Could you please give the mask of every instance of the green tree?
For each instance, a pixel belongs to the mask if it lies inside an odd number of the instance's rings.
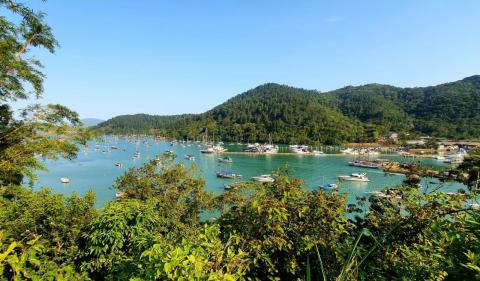
[[[32,48],[41,48],[53,53],[58,44],[52,33],[51,28],[43,22],[44,14],[39,12],[35,12],[23,4],[15,1],[7,0],[0,0],[0,8],[9,13],[8,17],[0,16],[0,102],[2,102],[0,114],[0,184],[7,185],[11,183],[19,184],[25,174],[32,182],[35,178],[34,170],[45,168],[39,160],[38,156],[50,159],[55,159],[60,155],[70,158],[74,156],[78,149],[75,144],[84,142],[87,135],[81,132],[81,124],[77,114],[60,105],[49,105],[45,106],[33,105],[22,111],[20,119],[16,120],[13,116],[8,103],[20,99],[29,99],[31,92],[37,98],[42,95],[44,75],[41,71],[43,65],[32,56],[27,56]]]
[[[304,276],[308,256],[316,256],[313,248],[316,244],[323,257],[327,272],[338,271],[340,261],[344,254],[342,245],[348,237],[349,230],[352,226],[345,217],[346,209],[344,197],[334,193],[316,192],[309,192],[304,189],[302,181],[281,175],[272,184],[248,184],[244,186],[237,186],[232,190],[225,193],[220,199],[223,211],[220,221],[223,235],[234,233],[240,237],[243,250],[248,253],[252,276],[260,279],[275,278],[290,280]]]

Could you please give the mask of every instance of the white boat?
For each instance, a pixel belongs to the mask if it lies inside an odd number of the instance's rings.
[[[446,159],[445,156],[439,155],[434,155],[432,158],[438,161],[444,161]]]
[[[297,154],[302,154],[309,153],[308,148],[308,146],[306,145],[290,145],[290,149],[293,150],[291,151]]]
[[[247,144],[247,146],[243,148],[243,151],[246,152],[251,152],[253,153],[260,152],[261,149],[259,144],[257,143],[253,144]]]
[[[380,161],[378,161],[372,160],[374,161],[368,160],[356,160],[354,161],[348,162],[349,167],[350,166],[366,168],[380,169],[383,165],[384,162]]]
[[[338,185],[334,183],[329,183],[327,184],[323,184],[319,186],[319,188],[327,190],[333,190],[338,188]]]
[[[218,158],[218,162],[225,163],[233,163],[233,161],[231,157],[227,156],[226,157],[220,158]]]
[[[218,144],[214,146],[213,146],[212,150],[213,149],[215,153],[222,153],[227,151],[228,150],[224,148],[221,144]]]
[[[350,155],[357,155],[360,153],[356,150],[351,148],[346,148],[348,149],[341,150],[339,151],[343,154]]]
[[[214,151],[213,147],[207,147],[205,148],[200,150],[201,153],[207,154],[211,154],[215,153],[215,149]]]
[[[275,145],[269,144],[265,144],[263,148],[263,152],[267,154],[273,154],[278,153],[279,147]]]
[[[71,181],[67,178],[62,178],[64,177],[60,178],[60,182],[65,184],[70,182]]]
[[[124,197],[126,196],[126,192],[122,191],[119,191],[118,193],[117,191],[115,195],[117,199],[120,198]]]
[[[116,165],[114,166],[119,167],[123,167],[123,164],[119,162],[118,162],[114,164]]]
[[[313,150],[312,153],[313,155],[318,156],[325,156],[325,153],[322,151],[317,150]]]
[[[353,173],[350,175],[342,175],[338,176],[339,181],[340,180],[351,181],[365,182],[369,182],[370,181],[368,178],[366,173]]]
[[[272,176],[268,174],[263,174],[265,175],[255,176],[251,178],[253,181],[262,182],[274,182],[274,178],[272,178]]]
[[[195,157],[192,155],[185,155],[185,157],[184,157],[186,160],[193,161],[195,160]]]

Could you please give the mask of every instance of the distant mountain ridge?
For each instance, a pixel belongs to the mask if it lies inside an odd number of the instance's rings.
[[[95,126],[105,121],[105,120],[100,119],[96,118],[83,118],[85,119],[81,119],[81,121],[85,127]]]
[[[324,93],[314,90],[309,90],[271,83],[264,84],[234,97],[204,113],[169,116],[159,116],[142,114],[117,116],[98,125],[97,128],[106,133],[159,133],[170,137],[196,139],[201,137],[206,127],[209,132],[226,141],[266,141],[271,137],[274,142],[289,143],[337,143],[359,141],[373,141],[391,131],[402,133],[415,133],[447,138],[480,138],[480,75],[475,75],[458,81],[427,87],[403,88],[379,84],[370,84],[359,86],[349,86]]]

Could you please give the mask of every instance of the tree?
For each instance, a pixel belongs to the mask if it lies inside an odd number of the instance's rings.
[[[457,170],[460,174],[460,179],[468,186],[470,190],[477,192],[480,191],[480,148],[476,148],[469,151],[463,162],[457,167]]]
[[[238,235],[243,246],[242,250],[248,253],[252,277],[261,279],[276,278],[291,280],[305,276],[306,272],[307,258],[316,256],[314,249],[316,244],[323,257],[326,270],[330,273],[337,270],[341,259],[351,225],[345,217],[346,209],[344,197],[334,193],[318,192],[309,192],[304,189],[302,181],[281,175],[273,183],[265,184],[250,184],[235,186],[232,190],[225,193],[220,199],[223,211],[220,221],[223,235],[234,234]]]
[[[81,123],[76,113],[60,105],[49,105],[45,106],[33,105],[23,110],[18,120],[14,118],[8,103],[20,99],[27,99],[32,95],[37,98],[42,96],[44,75],[41,71],[43,65],[33,57],[28,55],[32,47],[45,49],[53,53],[58,44],[52,33],[51,28],[43,22],[44,14],[39,12],[35,12],[23,4],[10,0],[0,0],[0,7],[11,13],[8,17],[0,16],[0,102],[4,103],[0,107],[0,184],[7,185],[13,183],[18,185],[26,174],[31,181],[35,180],[34,170],[45,168],[39,160],[38,156],[50,159],[55,159],[60,155],[70,158],[74,157],[78,149],[76,144],[83,143],[88,136],[81,128]]]

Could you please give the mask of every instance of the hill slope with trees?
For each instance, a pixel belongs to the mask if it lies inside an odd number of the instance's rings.
[[[360,86],[350,86],[324,93],[313,90],[309,90],[271,83],[262,85],[234,97],[222,104],[204,113],[195,115],[155,116],[142,114],[119,116],[99,124],[98,128],[107,133],[147,133],[156,132],[171,137],[195,139],[200,138],[207,127],[210,133],[226,141],[266,141],[271,137],[274,142],[291,143],[307,143],[320,142],[330,144],[358,141],[373,141],[390,131],[431,135],[437,137],[460,138],[480,138],[480,76],[472,76],[459,81],[428,87],[402,88],[378,84],[371,84]]]
[[[476,75],[454,82],[428,87],[402,88],[378,84],[371,84],[360,86],[350,86],[324,93],[271,83],[262,85],[236,96],[204,113],[195,115],[191,114],[168,116],[159,116],[143,114],[118,116],[100,124],[97,128],[106,133],[159,133],[169,137],[196,139],[201,138],[207,127],[209,132],[226,141],[268,141],[270,137],[274,142],[291,143],[309,143],[320,142],[330,144],[359,141],[373,141],[391,131],[409,133],[425,134],[437,137],[458,138],[480,138],[480,76]]]

